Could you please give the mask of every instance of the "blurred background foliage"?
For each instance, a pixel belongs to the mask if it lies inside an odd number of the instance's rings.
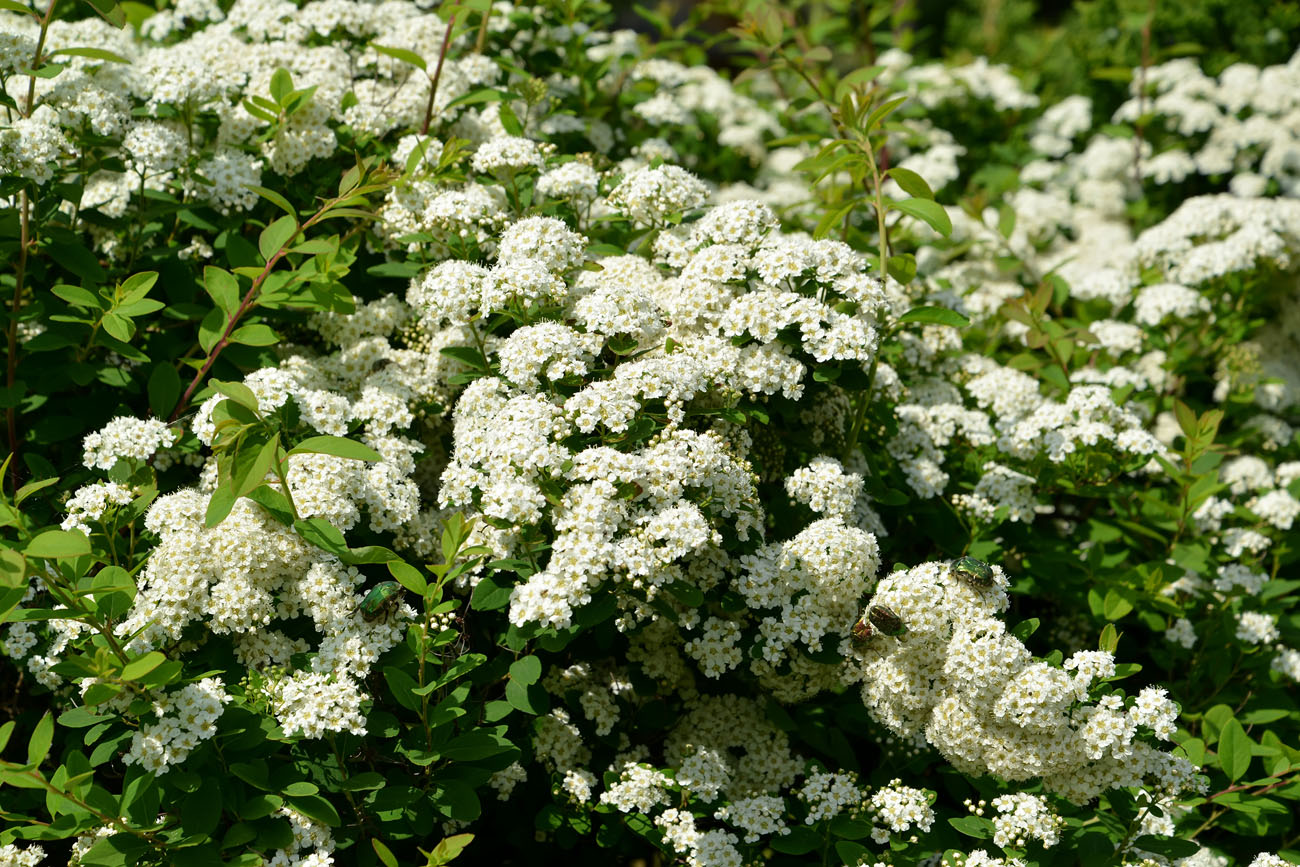
[[[946,60],[962,63],[979,56],[1013,67],[1047,105],[1073,93],[1089,96],[1101,110],[1112,111],[1126,96],[1133,68],[1185,56],[1196,58],[1206,74],[1215,75],[1234,63],[1244,62],[1262,66],[1285,63],[1300,45],[1300,3],[1291,0],[972,0],[783,0],[780,7],[793,13],[812,43],[828,48],[833,64],[843,72],[871,63],[877,53],[895,46],[913,54],[917,60]],[[694,46],[695,62],[704,62],[704,52],[713,65],[738,67],[755,60],[727,45],[726,30],[757,2],[666,0],[658,4],[613,3],[623,25],[689,40],[688,34],[715,33],[718,40]]]

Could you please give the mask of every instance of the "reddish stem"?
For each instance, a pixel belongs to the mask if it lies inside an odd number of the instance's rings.
[[[441,73],[447,53],[457,13],[453,13],[449,18],[442,42],[434,75],[431,81],[431,87],[423,123],[420,131],[420,135],[426,135],[431,122],[434,101]]]

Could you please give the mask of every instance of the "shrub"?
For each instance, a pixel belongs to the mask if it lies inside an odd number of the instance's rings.
[[[1297,860],[1291,807],[1299,795],[1294,519],[1300,514],[1294,105],[1300,62],[1207,74],[1180,60],[1135,73],[1132,100],[1107,119],[1082,95],[1047,101],[997,63],[924,64],[893,48],[863,69],[837,71],[817,45],[817,22],[756,5],[730,31],[732,50],[760,61],[737,82],[698,64],[698,45],[610,29],[603,6],[473,4],[431,11],[411,3],[189,3],[163,10],[97,0],[92,7],[5,5],[2,254],[10,264],[1,597],[7,722],[0,726],[0,856],[8,863],[377,864],[655,859],[693,864],[1279,864]]]

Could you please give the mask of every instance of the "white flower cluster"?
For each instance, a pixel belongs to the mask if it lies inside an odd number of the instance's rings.
[[[34,844],[24,847],[20,847],[13,842],[0,846],[0,863],[7,867],[37,867],[45,857],[44,849],[40,846]]]
[[[362,701],[366,698],[357,682],[349,678],[336,679],[333,675],[310,672],[297,672],[274,686],[276,715],[286,735],[300,734],[309,738],[320,738],[331,732],[347,731],[359,735],[366,734],[365,717],[361,710]]]
[[[804,823],[811,825],[823,820],[829,820],[845,812],[855,812],[862,807],[865,800],[865,793],[859,786],[856,774],[817,771],[809,774],[797,793],[798,797],[807,804],[808,812]]]
[[[995,830],[994,843],[999,846],[1023,849],[1029,840],[1036,840],[1049,849],[1059,842],[1063,820],[1053,811],[1045,797],[1026,793],[1013,793],[995,797],[991,804],[998,813],[993,819]]]
[[[1223,70],[1217,79],[1204,75],[1193,59],[1179,58],[1149,68],[1131,82],[1132,97],[1113,114],[1115,123],[1135,121],[1140,114],[1148,116],[1143,123],[1163,125],[1180,146],[1163,152],[1142,166],[1142,174],[1160,183],[1177,182],[1192,173],[1212,176],[1231,175],[1230,186],[1237,194],[1251,196],[1263,194],[1272,180],[1286,196],[1300,195],[1300,138],[1291,122],[1298,105],[1293,95],[1300,83],[1300,51],[1286,63],[1262,68],[1238,62]],[[1176,160],[1179,167],[1175,174],[1161,176],[1161,159]]]
[[[287,805],[276,809],[276,815],[288,819],[293,838],[292,845],[275,851],[268,862],[269,867],[331,867],[334,863],[332,855],[336,845],[328,826],[313,820]]]
[[[786,477],[784,483],[787,492],[793,500],[803,503],[815,512],[831,517],[844,517],[851,515],[862,492],[864,478],[858,473],[846,473],[841,463],[833,458],[822,456],[816,458],[806,467],[798,468]]]
[[[633,81],[650,80],[656,85],[651,96],[632,108],[637,117],[656,126],[669,127],[666,134],[675,132],[674,127],[699,124],[704,117],[718,128],[717,141],[720,146],[736,148],[757,162],[766,152],[764,141],[768,136],[782,135],[784,131],[775,113],[736,89],[730,81],[708,66],[686,66],[664,58],[640,60],[631,70],[629,76]],[[609,81],[613,87],[617,80],[611,71]]]
[[[1035,478],[994,462],[984,464],[984,473],[976,484],[971,494],[959,494],[952,497],[953,506],[967,512],[980,521],[993,522],[1000,509],[1006,509],[1006,520],[1014,522],[1032,522],[1040,510],[1049,511],[1051,506],[1040,506],[1034,494],[1036,483]]]
[[[129,505],[135,498],[135,494],[129,487],[113,482],[89,484],[78,489],[66,504],[67,516],[61,524],[62,530],[77,530],[89,536],[92,530],[89,522],[99,521],[112,506]]]
[[[497,799],[503,801],[508,800],[518,784],[525,781],[528,775],[526,769],[518,762],[514,762],[507,767],[494,773],[489,779],[488,783],[497,793]]]
[[[889,82],[931,110],[948,102],[962,105],[970,101],[988,101],[998,111],[1014,111],[1037,107],[1038,97],[1027,91],[1004,64],[990,64],[984,56],[960,67],[939,63],[915,64],[907,52],[892,47],[881,54],[877,62],[886,68]]]
[[[100,430],[86,436],[83,442],[85,467],[108,471],[122,458],[144,461],[153,456],[159,449],[169,447],[176,442],[176,432],[164,422],[156,419],[138,419],[130,417],[117,417]]]
[[[155,699],[152,710],[157,719],[155,723],[145,723],[132,737],[131,745],[123,757],[125,764],[138,764],[152,774],[165,774],[171,766],[182,763],[199,743],[216,735],[216,721],[231,698],[220,678],[209,677],[187,685],[177,692],[164,694]]]
[[[608,196],[608,205],[637,222],[649,225],[662,225],[670,215],[689,211],[702,205],[708,199],[708,189],[700,180],[686,170],[674,165],[663,165],[653,168],[649,167],[639,168],[631,172],[618,183]]]
[[[1062,670],[1036,660],[993,614],[1006,608],[1005,578],[995,566],[993,586],[982,590],[955,577],[947,564],[929,563],[882,578],[868,605],[886,607],[899,617],[907,632],[897,636],[875,634],[861,652],[861,670],[849,674],[862,680],[862,698],[874,717],[902,737],[923,731],[927,740],[961,771],[972,774],[993,773],[1012,781],[1041,777],[1046,789],[1081,804],[1116,786],[1158,786],[1173,792],[1193,785],[1193,766],[1138,739],[1138,726],[1150,727],[1163,740],[1172,736],[1173,704],[1153,694],[1126,711],[1121,698],[1111,695],[1089,705],[1088,686],[1114,672],[1113,658],[1101,652],[1082,652],[1069,659]]]
[[[872,839],[881,845],[889,843],[891,833],[903,833],[913,829],[922,832],[929,832],[935,817],[926,791],[903,785],[901,779],[894,779],[885,787],[873,793],[869,802],[875,822],[872,831]]]

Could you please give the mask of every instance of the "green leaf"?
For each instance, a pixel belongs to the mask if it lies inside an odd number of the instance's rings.
[[[244,495],[260,505],[283,524],[291,526],[294,522],[294,516],[290,503],[283,493],[263,484]]]
[[[1230,781],[1235,782],[1245,775],[1251,762],[1252,742],[1237,719],[1232,718],[1222,728],[1217,749],[1220,765]]]
[[[830,825],[831,832],[837,837],[855,840],[865,838],[871,834],[872,826],[869,822],[860,819],[854,819],[845,813],[833,818]]]
[[[126,15],[120,5],[112,0],[86,0],[105,21],[120,29],[126,25]]]
[[[509,101],[501,101],[499,109],[499,119],[503,127],[508,134],[514,136],[522,136],[524,132],[522,124],[511,106]]]
[[[1180,839],[1176,837],[1167,837],[1151,835],[1140,835],[1133,842],[1135,847],[1171,859],[1187,858],[1197,853],[1202,848],[1195,841]]]
[[[403,587],[420,596],[424,596],[428,588],[428,584],[426,580],[417,568],[402,560],[388,560],[386,564],[390,573]]]
[[[371,43],[371,47],[375,49],[378,53],[385,55],[409,64],[427,72],[427,62],[419,55],[406,49],[381,45],[375,43]]]
[[[936,231],[945,237],[951,236],[952,228],[951,221],[943,207],[934,201],[920,198],[912,198],[899,201],[892,201],[888,203],[891,208],[924,221]]]
[[[820,836],[811,828],[805,825],[797,825],[791,828],[790,834],[770,838],[769,844],[773,850],[784,854],[795,855],[801,855],[809,853],[819,848],[823,842]]]
[[[52,746],[55,723],[51,712],[47,711],[34,729],[28,745],[27,764],[33,766],[39,765],[46,758]]]
[[[82,287],[62,284],[52,287],[51,292],[71,305],[86,310],[102,310],[104,303],[100,296]]]
[[[260,107],[249,99],[244,99],[242,104],[246,111],[251,115],[268,123],[276,123],[278,119],[276,114]]]
[[[240,305],[240,293],[237,279],[226,270],[213,266],[206,266],[204,270],[204,289],[217,306],[221,310],[229,317],[233,316]]]
[[[349,459],[377,462],[383,460],[383,456],[364,444],[346,438],[334,436],[315,436],[301,442],[287,453],[291,455],[306,453],[326,454]]]
[[[61,55],[78,56],[91,58],[119,64],[131,64],[131,60],[106,49],[89,47],[74,47],[70,48],[62,48],[52,51],[49,56]]]
[[[341,532],[325,519],[317,518],[299,519],[294,524],[294,528],[303,539],[316,546],[336,556],[345,556],[348,552],[346,542]]]
[[[288,796],[286,800],[294,809],[313,820],[332,827],[337,827],[342,823],[336,808],[327,800],[323,797],[318,795],[307,795],[305,796]]]
[[[386,778],[377,772],[362,772],[364,773],[353,774],[338,784],[339,788],[344,791],[366,791],[382,789],[387,783]]]
[[[101,682],[92,684],[86,691],[83,697],[84,705],[93,706],[107,701],[122,693],[122,686],[113,683]]]
[[[155,365],[148,381],[148,392],[150,409],[156,417],[166,419],[175,406],[182,391],[182,385],[179,373],[170,362],[162,362]]]
[[[419,687],[415,680],[403,670],[394,666],[383,667],[382,673],[389,687],[398,703],[409,710],[416,710],[422,704],[413,692]]]
[[[135,327],[129,318],[121,316],[112,312],[108,312],[101,321],[102,329],[112,337],[123,342],[129,342],[135,333]]]
[[[222,484],[216,488],[210,498],[205,514],[204,526],[209,528],[219,525],[230,513],[238,499],[233,488],[226,484]]]
[[[124,666],[120,676],[123,681],[134,681],[151,672],[163,663],[167,661],[167,657],[159,651],[152,651],[133,660]]]
[[[1103,605],[1103,614],[1106,619],[1112,621],[1119,620],[1133,610],[1133,604],[1124,592],[1117,589],[1111,589],[1106,594]]]
[[[934,200],[934,193],[928,184],[917,172],[901,167],[896,167],[888,170],[885,174],[894,179],[897,184],[909,195],[919,199]]]
[[[123,304],[128,304],[144,298],[159,280],[159,274],[154,270],[144,270],[137,274],[133,274],[122,281],[122,285],[117,287],[121,295]]]
[[[247,386],[242,383],[215,380],[211,380],[210,384],[213,389],[231,400],[255,413],[259,411],[259,402],[254,392]]]
[[[460,106],[478,104],[503,100],[509,100],[519,98],[516,94],[503,90],[491,88],[481,88],[469,92],[449,102],[445,108],[449,109]]]
[[[990,828],[991,822],[979,816],[968,816],[948,819],[949,824],[961,834],[980,839],[991,837]]]
[[[399,867],[399,862],[389,848],[377,838],[371,837],[371,844],[376,856],[385,867]]]
[[[517,749],[501,736],[486,731],[478,730],[454,738],[440,750],[443,757],[460,761],[473,761]]]
[[[482,354],[476,347],[464,346],[453,346],[440,348],[440,354],[454,359],[474,368],[484,370],[488,369],[488,365]]]
[[[1004,202],[999,207],[999,215],[997,227],[1000,235],[1004,238],[1009,239],[1014,231],[1016,223],[1016,213],[1012,207]]]
[[[853,211],[860,204],[858,200],[851,199],[834,207],[829,208],[820,218],[813,231],[813,238],[818,239],[826,237],[831,231],[842,224],[846,215]]]
[[[331,236],[327,238],[317,238],[304,241],[291,248],[290,252],[311,255],[336,253],[338,249],[338,236]]]
[[[259,251],[265,261],[269,262],[298,232],[298,224],[294,217],[286,215],[279,218],[270,224],[260,233],[258,245]]]
[[[1019,623],[1009,631],[1013,635],[1023,641],[1027,639],[1036,632],[1040,624],[1039,618],[1031,618]]]
[[[464,781],[453,779],[444,779],[439,782],[439,786],[432,799],[439,812],[451,819],[462,821],[472,821],[481,814],[481,804],[473,787]]]
[[[235,329],[230,336],[229,340],[234,343],[252,346],[266,346],[273,345],[279,342],[280,338],[273,329],[264,324],[248,324]]]
[[[222,811],[222,803],[220,786],[216,777],[207,777],[196,790],[186,796],[180,805],[182,828],[186,834],[207,835],[215,831],[220,822]]]
[[[970,324],[970,320],[962,314],[945,307],[927,306],[912,309],[903,314],[899,319],[899,323],[940,324],[962,329]]]
[[[1189,440],[1196,438],[1198,431],[1198,420],[1193,410],[1186,404],[1179,400],[1175,399],[1174,404],[1175,417],[1183,433]]]
[[[254,192],[259,196],[271,202],[283,210],[291,217],[297,216],[293,207],[286,198],[274,191],[264,187],[256,185],[247,185],[247,188]]]
[[[35,536],[22,552],[25,556],[50,559],[84,556],[92,552],[89,538],[78,531],[50,530]]]
[[[542,672],[542,665],[538,657],[531,655],[519,659],[512,663],[509,670],[510,678],[526,686],[538,682]]]
[[[0,0],[0,9],[26,14],[35,18],[39,18],[30,7],[15,0]]]
[[[474,834],[464,833],[445,838],[438,843],[429,855],[429,864],[439,867],[448,863],[455,859],[461,854],[474,838]]]
[[[676,580],[664,586],[670,593],[685,605],[691,608],[697,608],[703,605],[705,601],[704,593],[695,585],[685,581]]]
[[[205,353],[210,353],[219,341],[224,333],[230,319],[220,308],[212,308],[204,317],[200,323],[198,337],[200,346]]]
[[[292,76],[286,69],[280,67],[273,72],[269,85],[269,90],[272,96],[279,105],[283,106],[288,98],[294,91]]]
[[[26,561],[22,554],[8,548],[0,548],[0,587],[12,589],[26,588]],[[0,616],[4,613],[5,609],[3,605],[0,605]]]
[[[32,68],[24,66],[18,69],[19,74],[24,75],[47,79],[52,79],[58,76],[69,65],[65,63],[49,62],[37,68]]]
[[[488,611],[495,610],[505,607],[509,602],[513,586],[509,584],[504,584],[499,581],[496,575],[487,575],[480,579],[473,591],[470,602],[471,608],[480,611]]]
[[[94,714],[84,708],[78,707],[61,713],[57,721],[61,725],[68,728],[88,728],[103,722],[112,721],[113,717]]]

